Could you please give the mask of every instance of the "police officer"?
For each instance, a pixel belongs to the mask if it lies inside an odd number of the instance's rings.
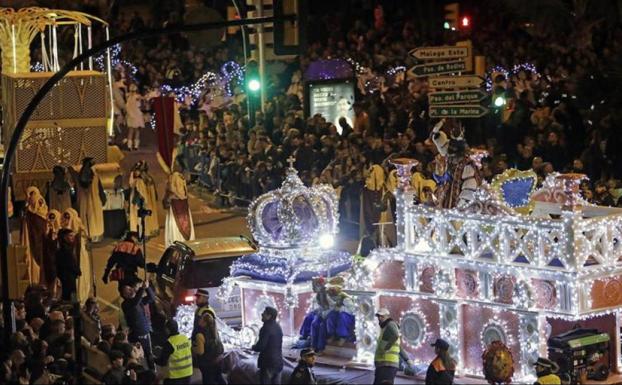
[[[449,385],[453,384],[456,364],[449,354],[449,350],[450,346],[449,343],[442,339],[438,338],[432,345],[435,349],[436,356],[429,366],[426,373],[425,384],[428,385]]]
[[[540,357],[534,364],[537,376],[537,381],[533,384],[540,385],[548,385],[546,384],[558,385],[562,383],[560,377],[555,374],[558,371],[559,367],[556,363],[546,358]]]
[[[169,337],[166,344],[163,346],[161,356],[156,362],[159,366],[168,366],[168,377],[165,379],[164,384],[176,385],[179,384],[189,384],[193,373],[192,348],[191,341],[184,335],[179,333],[177,321],[170,319],[167,324],[167,328],[169,331]]]
[[[290,385],[316,385],[317,381],[314,374],[312,369],[314,365],[316,357],[315,350],[308,348],[301,350],[299,363],[298,364],[292,373],[290,380]]]
[[[374,360],[375,370],[374,384],[393,384],[399,367],[400,347],[400,333],[399,328],[396,322],[390,318],[390,312],[385,308],[381,308],[376,314],[381,330],[378,337]]]
[[[138,276],[138,269],[145,267],[145,260],[141,250],[138,244],[138,233],[135,231],[129,231],[124,240],[116,245],[107,263],[102,280],[107,285],[109,278],[118,281],[119,289],[126,285],[133,285],[139,281]],[[113,277],[109,277],[112,270],[114,272]]]
[[[204,314],[209,313],[216,321],[216,314],[213,308],[209,304],[209,291],[204,289],[199,289],[196,294],[196,301],[197,309],[195,312],[193,330],[192,335],[193,339],[198,329],[198,324],[200,320]]]

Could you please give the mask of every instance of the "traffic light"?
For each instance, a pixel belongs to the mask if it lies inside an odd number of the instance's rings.
[[[261,82],[261,78],[259,72],[259,67],[257,61],[253,60],[249,60],[246,65],[245,81],[247,90],[251,93],[258,93],[261,89],[262,85]]]
[[[459,3],[451,3],[444,6],[444,11],[445,15],[444,20],[444,28],[447,29],[455,30],[458,25],[459,11]]]
[[[506,79],[504,75],[496,72],[492,74],[493,85],[492,83],[492,103],[494,108],[501,109],[505,106],[507,102],[505,85]]]
[[[469,28],[471,23],[470,22],[470,18],[467,16],[463,16],[461,19],[461,27],[464,28]]]
[[[304,50],[306,38],[306,19],[308,12],[306,0],[274,0],[274,16],[278,18],[274,23],[274,53],[277,55],[298,55]],[[278,19],[285,15],[296,15],[296,20],[286,20]]]

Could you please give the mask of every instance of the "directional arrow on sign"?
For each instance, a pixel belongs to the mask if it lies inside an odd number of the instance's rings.
[[[462,61],[456,61],[436,63],[425,64],[421,65],[417,65],[413,67],[408,71],[412,76],[419,77],[451,73],[460,72],[466,70],[466,62],[461,60]]]
[[[443,59],[447,59],[464,58],[469,56],[469,51],[468,47],[444,46],[438,46],[434,47],[422,47],[416,48],[410,51],[409,55],[417,59],[422,60]]]
[[[481,90],[461,90],[457,91],[433,92],[428,94],[428,99],[430,104],[442,104],[465,103],[477,103],[483,100],[488,94]]]
[[[431,118],[441,118],[445,117],[462,118],[478,118],[486,115],[489,111],[488,109],[482,106],[478,105],[431,105],[429,108],[429,114]]]
[[[430,78],[428,82],[430,87],[436,89],[441,89],[445,88],[449,89],[454,88],[478,88],[483,84],[485,80],[478,76],[470,75],[465,76],[442,76],[438,77]]]

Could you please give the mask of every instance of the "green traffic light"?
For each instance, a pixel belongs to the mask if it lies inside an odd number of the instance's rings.
[[[502,96],[498,96],[494,99],[494,103],[495,107],[501,107],[505,105],[506,103],[506,101],[504,97]]]
[[[251,79],[248,83],[248,89],[251,91],[255,92],[260,90],[261,86],[261,84],[259,80],[255,79]]]
[[[444,29],[450,29],[450,23],[446,21],[443,26],[444,26]]]

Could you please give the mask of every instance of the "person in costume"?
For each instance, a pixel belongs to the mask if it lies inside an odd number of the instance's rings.
[[[53,209],[63,213],[68,208],[72,207],[71,190],[71,185],[67,182],[66,171],[64,167],[58,165],[53,167],[52,171],[53,173],[53,180],[47,184],[47,191],[46,196],[49,209]]]
[[[63,213],[61,221],[61,227],[64,229],[68,229],[75,233],[75,238],[74,247],[75,251],[74,255],[78,258],[78,265],[81,272],[81,275],[78,282],[77,292],[79,301],[84,301],[89,297],[94,284],[93,277],[92,261],[86,247],[86,243],[88,238],[85,228],[76,210],[72,208],[69,208]]]
[[[434,127],[431,134],[431,138],[437,149],[438,153],[435,158],[435,169],[433,175],[434,180],[437,184],[436,195],[439,200],[439,204],[444,208],[452,208],[464,202],[467,202],[473,199],[475,191],[481,183],[481,178],[478,168],[468,154],[468,147],[463,136],[464,134],[461,126],[454,126],[451,130],[451,135],[449,136],[444,132],[441,129],[445,123],[445,118],[438,123]]]
[[[79,216],[85,227],[86,234],[92,242],[97,242],[102,239],[104,231],[103,208],[106,198],[100,179],[97,172],[93,167],[95,163],[92,157],[85,157],[82,162],[82,166],[79,172],[70,167],[74,179],[77,193],[77,199]]]
[[[326,281],[324,277],[317,277],[312,279],[312,289],[315,294],[314,309],[306,315],[301,326],[300,333],[300,339],[308,342],[304,345],[313,347],[316,352],[321,353],[325,348],[327,340],[326,331],[326,318],[330,310],[330,306],[326,289]]]
[[[145,126],[144,116],[141,108],[143,97],[138,91],[136,84],[131,84],[129,87],[129,92],[127,96],[126,107],[126,125],[128,129],[128,136],[126,140],[128,150],[138,150],[140,143],[140,132]]]
[[[377,226],[373,225],[379,222],[381,214],[384,210],[382,197],[385,189],[385,173],[383,169],[380,165],[374,164],[369,168],[368,173],[361,196],[360,221],[360,229],[359,234],[361,238],[368,235],[376,235]]]
[[[138,161],[133,167],[130,173],[129,182],[130,191],[129,202],[129,231],[136,232],[141,236],[145,236],[149,237],[154,230],[150,229],[148,220],[150,216],[145,216],[145,230],[143,234],[142,221],[139,215],[139,211],[141,207],[145,210],[151,211],[153,216],[153,209],[148,200],[149,193],[145,181],[142,176],[142,161]]]
[[[106,238],[121,239],[128,229],[128,220],[126,210],[126,198],[125,191],[123,187],[123,175],[117,175],[114,180],[114,185],[113,189],[105,191],[106,195],[106,203],[103,208],[104,212],[104,220],[105,228],[104,235]]]
[[[47,223],[46,234],[44,240],[44,250],[42,266],[43,270],[42,275],[43,280],[41,283],[45,285],[53,298],[55,298],[58,290],[56,265],[55,256],[59,246],[58,234],[61,228],[61,214],[58,210],[50,209],[47,215]]]
[[[31,186],[26,189],[26,207],[22,222],[20,235],[21,243],[26,248],[25,253],[28,270],[29,279],[33,284],[37,284],[42,281],[41,272],[41,265],[43,260],[44,250],[44,240],[46,232],[48,208],[44,198],[37,187]]]
[[[326,330],[329,343],[330,341],[337,340],[340,346],[347,342],[355,342],[355,337],[354,330],[355,324],[355,320],[352,309],[354,305],[350,296],[342,290],[344,282],[342,277],[337,276],[330,279],[327,286],[328,301],[331,309],[326,316]]]
[[[165,246],[168,247],[176,241],[189,241],[195,239],[195,234],[192,217],[189,205],[186,182],[184,177],[179,171],[174,171],[169,177],[163,202],[164,208],[168,210],[165,225]]]
[[[141,170],[141,178],[143,179],[146,186],[147,193],[145,198],[152,211],[152,215],[148,216],[146,220],[147,235],[153,237],[157,236],[160,232],[158,200],[158,197],[156,185],[154,178],[150,175],[148,163],[143,160]]]

